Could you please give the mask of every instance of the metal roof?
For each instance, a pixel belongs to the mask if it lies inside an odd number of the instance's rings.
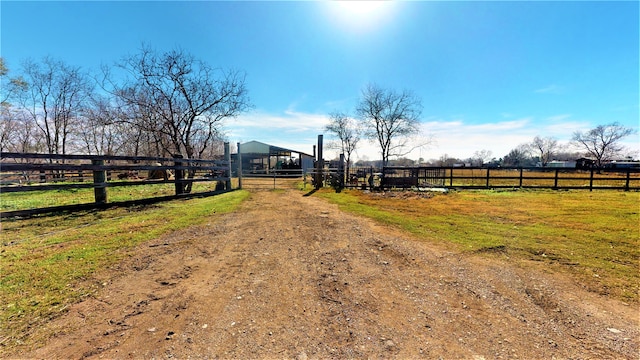
[[[263,143],[256,141],[251,141],[240,145],[240,152],[243,154],[257,154],[272,155],[289,156],[293,153],[296,153],[302,156],[303,155],[310,157],[314,156],[298,151]]]

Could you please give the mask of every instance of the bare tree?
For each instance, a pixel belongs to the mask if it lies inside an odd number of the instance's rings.
[[[404,156],[416,148],[409,146],[409,136],[419,133],[419,119],[422,108],[421,100],[411,92],[407,91],[397,92],[393,90],[381,88],[374,84],[369,84],[362,92],[361,98],[356,110],[363,123],[365,137],[377,142],[380,147],[383,165],[386,166],[391,156]]]
[[[87,154],[106,155],[139,155],[137,154],[123,154],[123,150],[132,137],[136,133],[136,128],[123,120],[126,108],[121,108],[116,105],[111,103],[111,99],[100,96],[95,96],[85,110],[84,125],[79,131],[80,141]]]
[[[523,166],[531,166],[531,147],[527,144],[522,144],[511,150],[504,158],[502,163],[506,166],[512,166],[516,167]]]
[[[158,144],[171,154],[179,154],[187,159],[200,158],[220,135],[220,130],[223,120],[236,116],[250,108],[244,73],[239,71],[215,69],[182,50],[175,50],[159,53],[143,45],[140,53],[126,58],[117,66],[127,74],[127,80],[119,85],[114,85],[112,92],[140,115],[130,120],[139,127],[152,134]],[[186,191],[191,191],[188,183]]]
[[[219,129],[224,119],[236,116],[249,109],[250,105],[245,84],[245,76],[243,72],[215,69],[182,50],[175,50],[159,54],[145,45],[140,53],[124,59],[118,66],[128,74],[128,80],[120,85],[116,85],[113,93],[130,106],[135,107],[139,116],[135,117],[136,124],[147,131],[158,133],[170,141],[163,145],[173,154],[180,154],[188,159],[199,157],[206,149],[206,145],[196,146],[196,140],[203,144],[207,144],[219,134]]]
[[[325,127],[326,131],[330,132],[338,138],[339,143],[339,149],[345,157],[346,165],[346,176],[348,179],[351,160],[351,155],[356,149],[357,145],[360,140],[360,130],[354,119],[341,112],[334,112],[330,114],[330,122]]]
[[[85,73],[78,67],[74,67],[46,56],[40,64],[30,60],[24,62],[23,66],[28,86],[26,90],[21,92],[21,100],[24,111],[28,114],[30,119],[40,131],[46,144],[46,148],[49,154],[66,154],[72,144],[73,138],[80,127],[78,121],[85,106],[85,102],[93,89],[93,84]]]
[[[9,77],[9,70],[4,60],[4,58],[0,57],[0,94],[2,94],[0,100],[0,149],[3,151],[20,151],[22,139],[22,134],[24,134],[23,122],[21,118],[21,112],[13,106],[11,101],[16,94],[26,89],[27,83],[20,77]]]
[[[620,156],[625,149],[619,142],[624,138],[637,132],[634,129],[624,126],[617,122],[604,125],[600,125],[595,128],[585,132],[577,131],[573,134],[572,142],[585,150],[589,154],[595,158],[597,167],[601,167],[603,163],[614,158],[616,156]]]
[[[15,94],[17,92],[25,90],[27,88],[27,84],[25,80],[21,77],[9,77],[9,70],[7,66],[3,57],[0,57],[0,80],[1,94],[0,103],[3,107],[11,105],[9,101]]]
[[[539,154],[540,161],[543,166],[547,166],[548,162],[552,160],[555,153],[560,149],[558,143],[556,139],[552,137],[547,137],[543,138],[537,135],[533,140],[530,146],[533,152]]]
[[[474,153],[472,158],[473,162],[477,164],[477,166],[483,166],[484,164],[492,159],[492,151],[484,149],[474,152]]]

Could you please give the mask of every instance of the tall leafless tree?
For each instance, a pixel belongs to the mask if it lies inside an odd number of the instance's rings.
[[[574,144],[583,149],[595,159],[597,167],[601,167],[606,161],[611,160],[617,156],[620,156],[625,149],[620,143],[622,139],[637,132],[632,128],[626,127],[617,122],[604,125],[600,125],[586,132],[576,131],[573,135],[572,140]]]
[[[9,77],[9,69],[5,62],[4,58],[0,57],[0,92],[1,96],[0,101],[0,149],[3,151],[22,151],[22,145],[24,139],[25,131],[30,129],[24,127],[24,121],[22,112],[14,106],[12,102],[16,94],[26,89],[27,85],[25,81],[20,77]]]
[[[79,128],[79,120],[88,98],[93,90],[93,83],[85,73],[78,67],[69,66],[63,62],[46,56],[40,64],[29,59],[23,63],[23,71],[28,85],[26,90],[21,92],[21,101],[24,111],[28,114],[30,119],[40,131],[46,144],[46,148],[49,154],[64,154],[68,153]]]
[[[553,158],[553,156],[561,149],[556,138],[550,137],[544,137],[536,136],[533,140],[530,146],[533,152],[539,155],[540,161],[542,166],[546,166]]]
[[[216,69],[204,62],[195,59],[192,55],[181,50],[175,50],[159,53],[144,45],[139,54],[127,57],[116,66],[126,74],[124,81],[113,86],[112,93],[133,109],[139,115],[131,119],[137,126],[152,134],[169,154],[179,154],[187,159],[200,158],[219,135],[223,120],[234,117],[251,108],[244,73],[239,71]]]
[[[481,150],[479,150],[474,152],[472,159],[476,166],[483,166],[484,164],[492,159],[492,151],[485,149]]]
[[[351,161],[351,156],[355,150],[361,138],[361,132],[354,118],[350,118],[347,114],[340,112],[334,112],[330,114],[330,122],[325,126],[325,130],[333,134],[338,139],[339,143],[338,148],[345,157],[346,165],[346,176],[349,177],[349,172]]]
[[[511,150],[508,154],[504,156],[503,163],[506,166],[512,166],[516,167],[525,166],[530,166],[531,162],[531,148],[529,144],[521,144]]]
[[[175,50],[159,53],[144,45],[140,53],[126,58],[118,64],[118,68],[124,70],[127,75],[126,81],[114,86],[113,93],[130,106],[135,107],[138,115],[133,121],[140,127],[150,132],[159,133],[170,142],[163,145],[169,153],[181,155],[187,159],[198,158],[206,149],[208,142],[219,134],[223,120],[236,116],[250,108],[244,73],[233,70],[214,69],[206,63],[195,59],[192,55],[180,50]]]
[[[111,102],[111,98],[95,95],[85,110],[84,125],[79,131],[79,135],[81,146],[87,154],[104,155],[127,155],[134,156],[139,154],[131,153],[127,153],[123,151],[131,140],[132,136],[135,136],[136,128],[123,120],[126,109],[121,108]]]
[[[416,147],[409,147],[409,137],[419,133],[420,118],[422,107],[421,100],[410,91],[397,92],[391,89],[385,89],[373,84],[369,84],[363,89],[360,100],[356,109],[358,115],[362,121],[365,136],[374,141],[380,146],[383,166],[386,166],[391,156],[404,156]]]

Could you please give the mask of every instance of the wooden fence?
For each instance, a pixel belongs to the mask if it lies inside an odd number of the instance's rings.
[[[0,203],[3,209],[0,213],[1,218],[32,215],[58,211],[71,211],[116,205],[124,205],[149,203],[182,197],[204,196],[232,190],[230,173],[231,164],[228,144],[225,144],[225,156],[221,159],[204,160],[200,159],[184,159],[178,156],[171,158],[113,156],[60,155],[0,152]],[[37,191],[75,191],[80,189],[93,189],[93,199],[85,199],[70,205],[60,205],[32,208],[12,209],[6,205],[11,194]],[[154,184],[173,184],[173,190],[162,194],[156,192],[140,199],[110,202],[107,189],[117,187],[147,186]],[[67,196],[74,196],[72,192]]]
[[[491,168],[469,167],[462,168],[450,167],[385,167],[382,172],[380,183],[383,188],[440,187],[467,189],[529,188],[538,189],[558,189],[611,190],[640,190],[640,169],[636,168],[620,169],[595,168],[584,170],[569,168],[553,168],[543,167],[521,168]]]

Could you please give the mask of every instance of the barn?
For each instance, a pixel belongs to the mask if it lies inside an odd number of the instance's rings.
[[[314,164],[314,156],[298,151],[277,146],[271,145],[256,141],[251,141],[246,143],[240,144],[240,151],[242,162],[242,169],[243,175],[269,175],[274,173],[281,174],[286,174],[290,169],[290,173],[300,173],[301,170],[307,170],[313,168]],[[235,153],[232,157],[232,161],[237,164],[237,155]],[[237,165],[232,167],[237,170]]]

